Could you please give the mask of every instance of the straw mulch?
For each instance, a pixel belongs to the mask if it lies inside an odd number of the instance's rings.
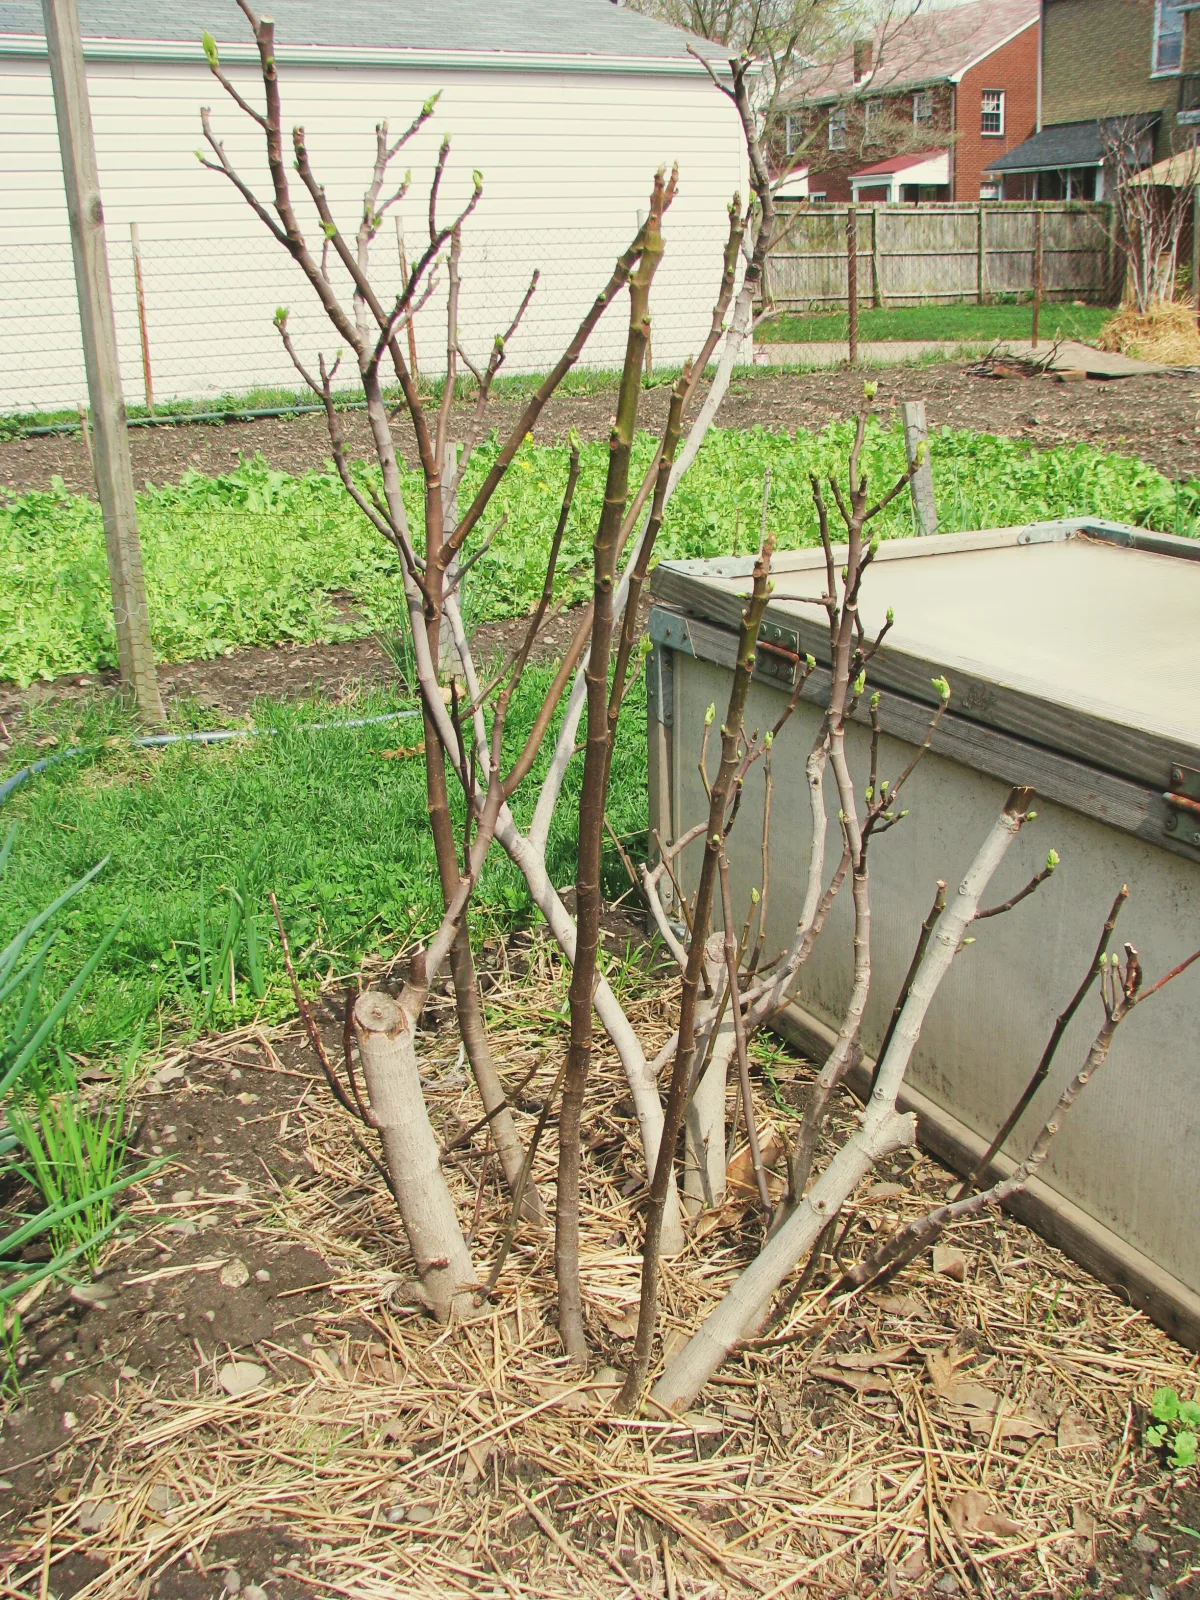
[[[235,1399],[220,1392],[217,1357],[173,1393],[149,1374],[119,1384],[76,1445],[86,1463],[82,1486],[31,1526],[22,1559],[6,1568],[7,1594],[51,1594],[62,1553],[87,1550],[108,1568],[76,1592],[92,1600],[184,1593],[158,1581],[180,1558],[209,1584],[186,1593],[220,1594],[220,1539],[283,1527],[306,1553],[274,1570],[264,1594],[361,1597],[424,1596],[893,1596],[922,1593],[1059,1594],[1112,1577],[1140,1513],[1179,1491],[1140,1445],[1140,1410],[1160,1383],[1193,1393],[1193,1361],[1137,1312],[1009,1218],[981,1218],[949,1240],[962,1253],[913,1266],[885,1295],[831,1303],[821,1273],[785,1320],[727,1365],[686,1418],[617,1418],[608,1408],[635,1323],[641,1163],[634,1123],[614,1059],[601,1056],[589,1106],[583,1279],[598,1370],[585,1380],[566,1369],[554,1330],[551,1238],[520,1232],[491,1302],[466,1324],[439,1328],[405,1300],[409,1266],[388,1195],[364,1158],[350,1120],[315,1090],[299,1095],[310,1171],[304,1180],[258,1193],[253,1231],[299,1239],[334,1265],[330,1305],[301,1354],[267,1340],[253,1356],[269,1369],[267,1384]],[[557,958],[538,946],[523,976],[501,973],[488,997],[491,1030],[509,1083],[543,1063],[519,1104],[528,1130],[560,1059],[566,981]],[[665,1267],[662,1325],[668,1348],[705,1313],[755,1247],[759,1227],[749,1204],[734,1203],[698,1228],[686,1255]],[[950,1175],[926,1157],[878,1174],[858,1197],[849,1248],[945,1190]],[[447,1169],[484,1275],[507,1223],[504,1199],[479,1139]],[[429,1103],[444,1133],[478,1115],[449,1025],[428,1041]],[[794,1115],[807,1070],[774,1044],[760,1053],[759,1126]],[[650,1046],[665,1036],[673,990],[650,983],[629,1007]],[[100,1530],[85,1533],[87,1507],[103,1495],[115,1508]],[[538,1180],[552,1197],[553,1127],[539,1153]],[[266,1049],[295,1048],[296,1031],[277,1030]]]
[[[1123,305],[1114,317],[1106,323],[1097,341],[1100,348],[1125,354],[1135,359],[1172,366],[1200,366],[1200,331],[1197,326],[1196,304],[1186,300],[1153,303],[1145,313],[1139,313],[1132,303]]]

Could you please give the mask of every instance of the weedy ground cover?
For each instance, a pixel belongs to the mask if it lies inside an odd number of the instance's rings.
[[[349,501],[331,470],[292,477],[257,459],[216,478],[188,472],[179,483],[142,491],[139,512],[156,650],[161,661],[216,656],[245,646],[355,637],[397,624],[402,592],[393,554]],[[963,430],[942,430],[933,440],[932,453],[941,527],[953,531],[1087,513],[1189,534],[1200,526],[1200,479],[1177,486],[1144,463],[1083,444],[1039,451],[1019,441]],[[0,598],[0,677],[20,682],[113,665],[115,649],[100,516],[94,501],[59,489],[23,495],[0,505],[0,562],[7,576]],[[750,547],[765,470],[770,467],[782,549],[817,542],[807,475],[845,458],[852,424],[834,423],[819,434],[714,429],[673,500],[658,547],[662,557],[707,556]],[[566,474],[566,445],[525,444],[491,507],[500,531],[466,582],[465,606],[475,623],[526,613],[537,594]],[[560,589],[581,599],[588,587],[588,531],[595,525],[607,451],[598,440],[583,447],[581,478],[560,567]],[[872,425],[863,462],[878,482],[893,481],[904,461],[900,429]],[[911,534],[912,509],[901,499],[880,520],[883,537]],[[471,462],[466,493],[492,464],[495,445],[482,447]],[[642,469],[654,445],[648,433],[638,439],[633,470]],[[419,476],[413,473],[408,503],[420,507]]]
[[[968,343],[989,343],[998,339],[1025,340],[1031,337],[1032,306],[1028,300],[1023,303],[926,305],[859,309],[859,340],[883,341],[950,340]],[[845,341],[848,337],[848,314],[840,309],[802,314],[785,313],[760,325],[755,337],[761,342]],[[1043,304],[1040,324],[1041,338],[1054,337],[1058,331],[1066,338],[1092,343],[1113,315],[1112,308],[1055,302]]]
[[[281,1017],[292,1008],[267,893],[276,892],[302,981],[357,969],[361,959],[394,953],[438,925],[442,908],[427,817],[418,719],[340,731],[309,732],[311,723],[401,709],[408,703],[375,691],[351,711],[320,702],[256,704],[254,723],[277,734],[222,746],[132,750],[124,738],[133,729],[110,703],[35,719],[9,765],[45,751],[33,742],[51,735],[90,753],[55,766],[14,792],[2,814],[22,825],[0,898],[0,947],[23,925],[25,906],[46,904],[98,860],[109,857],[105,871],[63,913],[46,964],[50,988],[73,971],[123,915],[91,984],[64,1024],[67,1048],[107,1058],[126,1050],[143,1028],[147,1045],[158,1045],[163,1032]],[[645,844],[644,692],[636,688],[617,745],[609,822],[636,856]],[[499,850],[492,853],[472,909],[472,932],[482,941],[533,916],[524,881]],[[576,803],[558,808],[548,864],[555,884],[573,880]],[[510,715],[508,738],[519,745],[542,697],[548,668],[530,668]],[[614,898],[630,887],[614,847],[605,891]],[[513,804],[523,823],[522,794],[535,794],[540,765]]]

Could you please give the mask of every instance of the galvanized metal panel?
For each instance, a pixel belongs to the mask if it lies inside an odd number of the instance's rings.
[[[1148,973],[1158,974],[1191,951],[1200,932],[1200,866],[1078,812],[1044,801],[1036,822],[1024,830],[992,886],[989,903],[1003,901],[1036,871],[1052,846],[1062,858],[1054,877],[1016,911],[978,926],[978,939],[957,961],[930,1013],[909,1074],[913,1087],[984,1140],[1000,1125],[1039,1057],[1056,1016],[1080,980],[1116,890],[1127,881],[1133,892],[1119,931],[1137,945]],[[1192,1297],[1200,1290],[1200,1167],[1194,1156],[1200,1129],[1200,1076],[1197,1072],[1198,979],[1186,976],[1135,1014],[1119,1035],[1111,1060],[1072,1113],[1044,1176],[1049,1187],[1097,1224],[1097,1250],[1104,1230],[1148,1258]],[[1009,783],[932,753],[913,776],[905,801],[911,816],[874,846],[871,857],[874,981],[862,1039],[869,1053],[878,1045],[938,877],[953,883],[967,865],[1006,794]],[[811,836],[802,766],[820,719],[817,706],[802,702],[775,746],[768,944],[777,949],[788,939]],[[728,668],[679,653],[674,664],[673,819],[676,832],[703,815],[704,799],[696,766],[705,708],[728,695]],[[849,904],[836,908],[795,990],[804,1007],[830,1024],[839,1018],[848,994],[851,965]],[[731,843],[738,918],[761,877],[762,768],[752,774]],[[1008,1153],[1020,1157],[1065,1078],[1077,1069],[1100,1018],[1096,1004],[1084,1007],[1066,1036],[1051,1077],[1014,1136]],[[764,726],[778,713],[781,689],[756,683],[748,705],[748,724]],[[884,737],[880,772],[894,776],[912,753],[912,743]],[[868,733],[857,725],[848,732],[851,761],[865,783]],[[831,838],[825,869],[832,871],[837,844]]]

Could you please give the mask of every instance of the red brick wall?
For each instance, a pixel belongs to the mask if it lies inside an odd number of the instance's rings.
[[[983,170],[988,164],[1032,135],[1036,129],[1037,97],[1037,25],[1033,24],[965,74],[957,90],[956,123],[958,138],[953,150],[954,172],[953,199],[960,201],[979,200]],[[1004,136],[986,136],[981,133],[982,92],[987,88],[1005,91]]]

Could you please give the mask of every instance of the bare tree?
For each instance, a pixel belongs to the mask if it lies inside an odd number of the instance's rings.
[[[1127,263],[1127,285],[1138,313],[1145,315],[1154,304],[1171,300],[1175,293],[1180,243],[1193,209],[1193,196],[1200,179],[1200,146],[1189,144],[1178,149],[1171,159],[1166,183],[1154,183],[1152,173],[1147,170],[1148,134],[1140,118],[1115,116],[1103,124],[1104,168],[1112,195],[1114,239]]]

